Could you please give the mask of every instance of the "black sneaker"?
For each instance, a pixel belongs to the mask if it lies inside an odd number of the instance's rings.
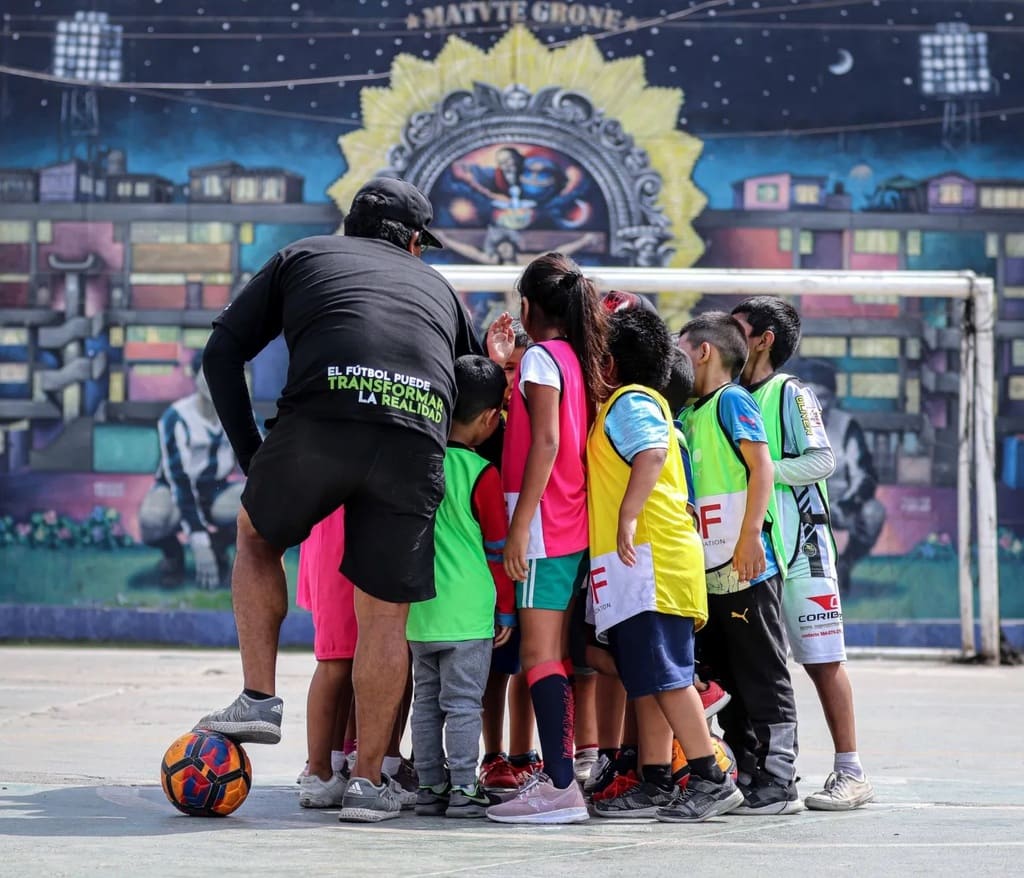
[[[447,808],[443,813],[450,818],[486,818],[486,809],[492,805],[499,804],[502,800],[499,796],[488,793],[478,783],[470,787],[453,787],[449,795]]]
[[[760,772],[742,791],[744,802],[733,812],[738,815],[782,815],[798,813],[805,807],[799,796],[795,780],[785,784],[765,772]]]
[[[685,789],[679,791],[670,803],[656,812],[657,821],[673,823],[698,823],[733,811],[743,804],[745,798],[727,774],[720,784],[691,773]]]
[[[665,790],[652,783],[644,782],[632,787],[617,797],[596,801],[593,806],[596,816],[612,818],[628,818],[655,817],[659,809],[666,807],[672,802],[676,788]]]
[[[414,808],[417,816],[443,816],[448,808],[450,796],[450,786],[446,783],[438,787],[424,786],[418,788],[416,802]]]

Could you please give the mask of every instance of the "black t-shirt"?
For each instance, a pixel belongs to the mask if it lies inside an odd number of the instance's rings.
[[[426,433],[442,446],[446,445],[455,393],[453,362],[458,355],[483,353],[461,302],[445,279],[420,259],[390,243],[381,240],[336,236],[317,236],[296,241],[276,253],[214,321],[238,339],[248,361],[283,331],[289,354],[288,380],[277,405],[280,414],[295,412],[317,419],[344,419],[395,424]]]

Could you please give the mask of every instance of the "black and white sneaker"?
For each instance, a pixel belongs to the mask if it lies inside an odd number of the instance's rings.
[[[667,807],[673,800],[676,788],[665,790],[652,783],[642,782],[626,790],[620,795],[594,802],[593,809],[597,816],[611,818],[654,818],[660,808]]]
[[[733,811],[738,815],[781,815],[794,814],[804,810],[804,804],[800,799],[795,781],[784,783],[764,772],[759,772],[752,780],[751,784],[743,788],[744,803]]]
[[[673,823],[698,823],[733,811],[743,804],[744,797],[731,778],[727,774],[720,784],[691,773],[685,789],[678,792],[670,804],[656,812],[657,821]]]

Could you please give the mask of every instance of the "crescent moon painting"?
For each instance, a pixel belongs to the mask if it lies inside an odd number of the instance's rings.
[[[829,66],[829,70],[833,75],[840,76],[848,74],[852,69],[854,65],[854,59],[852,54],[846,49],[839,49],[839,60],[835,63]]]

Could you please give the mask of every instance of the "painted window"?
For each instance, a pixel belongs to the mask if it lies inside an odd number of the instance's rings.
[[[1004,241],[1004,251],[1006,257],[1013,258],[1024,258],[1024,234],[1018,233],[1006,235]]]
[[[93,191],[93,180],[91,176],[84,174],[80,178],[80,188],[81,192],[91,194]]]
[[[905,389],[906,398],[905,407],[908,414],[920,414],[921,391],[920,378],[908,378],[906,382]]]
[[[939,185],[939,204],[944,205],[959,205],[963,203],[963,185],[959,183],[944,183]]]
[[[138,197],[149,197],[151,192],[151,186],[149,182],[140,181],[135,184],[135,195]]]
[[[900,354],[900,340],[894,337],[874,336],[876,337],[863,337],[851,339],[851,354],[857,357],[880,358],[898,358]]]
[[[852,396],[866,398],[887,398],[894,399],[899,397],[899,373],[853,373],[850,377],[850,388]]]
[[[884,254],[893,255],[899,253],[899,230],[879,229],[859,229],[854,231],[854,252],[864,254]]]
[[[800,255],[812,255],[814,250],[813,232],[806,230],[800,230],[799,251]],[[792,229],[787,228],[779,229],[779,248],[780,252],[792,252]]]
[[[31,224],[27,221],[0,221],[0,243],[4,244],[21,243],[26,243],[30,241]]]
[[[758,184],[756,188],[756,201],[759,203],[778,203],[780,199],[779,186],[776,184]]]
[[[800,343],[800,354],[805,357],[824,357],[839,358],[847,355],[847,339],[842,337],[820,336],[804,336]]]
[[[185,243],[188,241],[187,224],[174,222],[158,222],[136,222],[131,224],[130,231],[130,239],[132,243],[148,243],[171,244]]]
[[[231,223],[217,222],[199,222],[189,224],[189,240],[194,243],[214,244],[229,243],[234,239],[234,228]]]
[[[922,234],[920,230],[908,230],[906,234],[906,249],[907,255],[914,256],[920,256],[922,253]]]
[[[224,193],[223,180],[220,174],[208,174],[203,176],[201,184],[202,188],[202,194],[207,197],[221,197]]]
[[[257,200],[259,193],[259,182],[257,178],[251,177],[238,177],[233,180],[232,185],[232,200],[239,202],[249,202]]]
[[[284,200],[284,190],[282,177],[268,177],[263,179],[262,184],[262,196],[265,201],[279,202]]]
[[[981,187],[980,204],[982,208],[993,209],[1018,210],[1024,210],[1024,187]]]
[[[116,193],[119,198],[132,197],[132,183],[129,181],[118,181],[116,188]]]
[[[815,184],[799,184],[795,186],[794,197],[795,203],[803,205],[816,205],[820,203],[821,188]]]

